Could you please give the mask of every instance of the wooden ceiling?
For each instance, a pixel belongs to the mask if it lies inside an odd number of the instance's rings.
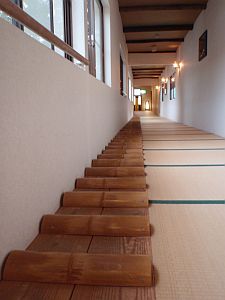
[[[192,30],[195,21],[202,10],[206,9],[208,0],[127,0],[118,0],[123,24],[123,28],[126,38],[129,53],[175,53],[181,42],[183,42],[185,37],[189,30]],[[148,76],[152,77],[159,76],[160,72],[160,69],[152,66],[145,70],[141,70],[143,67],[135,69],[134,73],[135,77]]]

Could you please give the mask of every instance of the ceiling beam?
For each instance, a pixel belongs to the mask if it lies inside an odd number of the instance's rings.
[[[141,71],[135,72],[135,70],[133,70],[131,71],[135,74],[139,74],[139,73],[143,74],[154,73],[158,73],[156,74],[161,73],[165,70],[160,70],[156,72],[150,70],[148,71],[147,69],[145,73],[145,70]]]
[[[175,53],[178,51],[176,50],[165,50],[161,51],[154,51],[156,52],[150,51],[130,51],[127,53],[131,54],[135,54],[150,53],[156,54],[159,53],[157,54],[164,53]]]
[[[134,79],[158,79],[159,77],[160,76],[155,77],[143,76],[139,77],[134,77]]]
[[[168,38],[160,39],[154,38],[156,39],[147,39],[131,40],[126,40],[127,44],[137,44],[154,43],[171,42],[176,42],[181,43],[179,42],[184,42],[184,38]]]
[[[131,71],[135,74],[139,74],[142,73],[140,74],[154,73],[158,74],[159,73],[163,72],[163,70],[156,71],[150,70],[143,70],[137,71],[133,70]]]
[[[173,10],[202,10],[207,8],[207,3],[198,3],[188,4],[184,4],[180,3],[182,4],[166,4],[150,5],[146,5],[128,6],[124,6],[120,7],[120,12],[128,12],[147,11],[159,11],[166,10],[164,11]]]
[[[193,24],[172,24],[170,25],[160,25],[142,26],[127,26],[123,27],[124,34],[125,33],[129,33],[142,32],[146,32],[165,31],[185,31],[192,30],[193,28]]]
[[[133,72],[134,71],[139,71],[150,70],[157,71],[155,70],[160,71],[166,70],[165,69],[164,67],[156,68],[152,68],[146,67],[148,68],[144,67],[146,68],[138,68],[132,67]]]
[[[141,76],[161,76],[162,73],[158,74],[133,74],[134,77]]]

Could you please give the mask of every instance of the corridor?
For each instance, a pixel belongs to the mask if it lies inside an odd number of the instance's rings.
[[[225,140],[218,136],[187,126],[154,116],[149,113],[140,113],[143,137],[143,145],[149,195],[151,201],[150,210],[150,220],[152,228],[152,238],[153,264],[157,272],[157,281],[155,289],[157,300],[197,300],[201,299],[208,300],[224,300],[225,290],[225,242],[223,230],[225,223],[225,187],[224,183],[225,173]]]

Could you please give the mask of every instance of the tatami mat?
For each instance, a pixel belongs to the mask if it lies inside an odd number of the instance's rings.
[[[189,134],[174,134],[176,135],[168,134],[151,135],[145,134],[143,136],[143,141],[150,140],[148,141],[155,140],[193,140],[215,140],[222,139],[223,141],[223,138],[212,134],[207,134],[207,133],[205,134],[197,134],[193,135]]]
[[[225,220],[225,207],[220,205],[152,205],[150,209],[150,218],[154,228],[152,239],[153,262],[158,274],[158,278],[156,286],[156,300],[225,300],[225,240],[224,236]]]
[[[152,200],[225,200],[225,167],[146,167],[147,177],[147,183],[149,186],[149,198]]]
[[[225,148],[225,140],[205,140],[197,141],[199,140],[196,140],[192,141],[146,141],[143,143],[144,149],[208,149]]]
[[[162,151],[145,151],[144,154],[145,160],[145,164],[156,165],[206,165],[221,164],[225,164],[225,150],[221,150],[207,151],[179,150],[176,151],[172,150],[168,151],[164,151],[160,150]]]
[[[147,134],[147,136],[153,136],[153,137],[157,135],[163,135],[167,134],[172,135],[193,135],[206,134],[205,132],[197,130],[184,130],[180,129],[166,130],[150,130],[146,129],[148,130],[142,130],[142,131],[144,138]]]

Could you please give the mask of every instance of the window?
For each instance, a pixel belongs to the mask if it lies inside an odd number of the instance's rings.
[[[71,0],[14,0],[12,1],[21,8],[28,14],[42,25],[53,33],[62,40],[71,46],[73,46],[72,39],[72,4]],[[0,11],[0,17],[1,17],[20,28],[26,33],[41,43],[54,50],[61,55],[71,60],[73,59],[61,50],[54,46],[34,32],[23,26],[9,16],[7,16],[4,12]]]
[[[90,68],[90,73],[98,79],[102,81],[104,81],[104,30],[103,12],[103,8],[102,4],[100,0],[89,0],[88,3],[88,37]]]
[[[52,27],[51,29],[54,34],[62,40],[64,41],[65,40],[64,31],[64,10],[63,1],[61,0],[53,0],[52,3]],[[55,46],[55,51],[61,55],[63,56],[64,54],[64,52],[56,47]]]
[[[161,84],[161,90],[160,88],[161,94],[161,100],[163,103],[164,99],[164,83]]]
[[[38,0],[40,1],[34,0],[23,0],[23,10],[32,17],[49,30],[51,30],[51,20],[50,5],[50,1],[48,0]],[[51,47],[51,44],[38,35],[27,28],[25,26],[24,30],[27,34],[40,42],[48,47]]]
[[[120,57],[120,95],[124,96],[122,95],[124,95],[123,86],[124,88],[124,84],[123,69],[123,60],[121,56]]]
[[[17,21],[11,18],[11,16],[9,16],[2,11],[0,9],[0,18],[2,18],[8,22],[12,24],[13,24],[21,29],[23,29],[23,25],[22,25]],[[12,2],[16,4],[21,8],[23,7],[23,5],[22,0],[11,0]]]
[[[170,78],[170,100],[172,100],[176,98],[176,91],[175,78],[175,74],[173,74]]]
[[[129,100],[132,101],[132,83],[130,78],[128,79],[129,85]]]
[[[126,66],[124,62],[121,53],[120,55],[120,95],[125,96],[127,96],[126,89]]]

